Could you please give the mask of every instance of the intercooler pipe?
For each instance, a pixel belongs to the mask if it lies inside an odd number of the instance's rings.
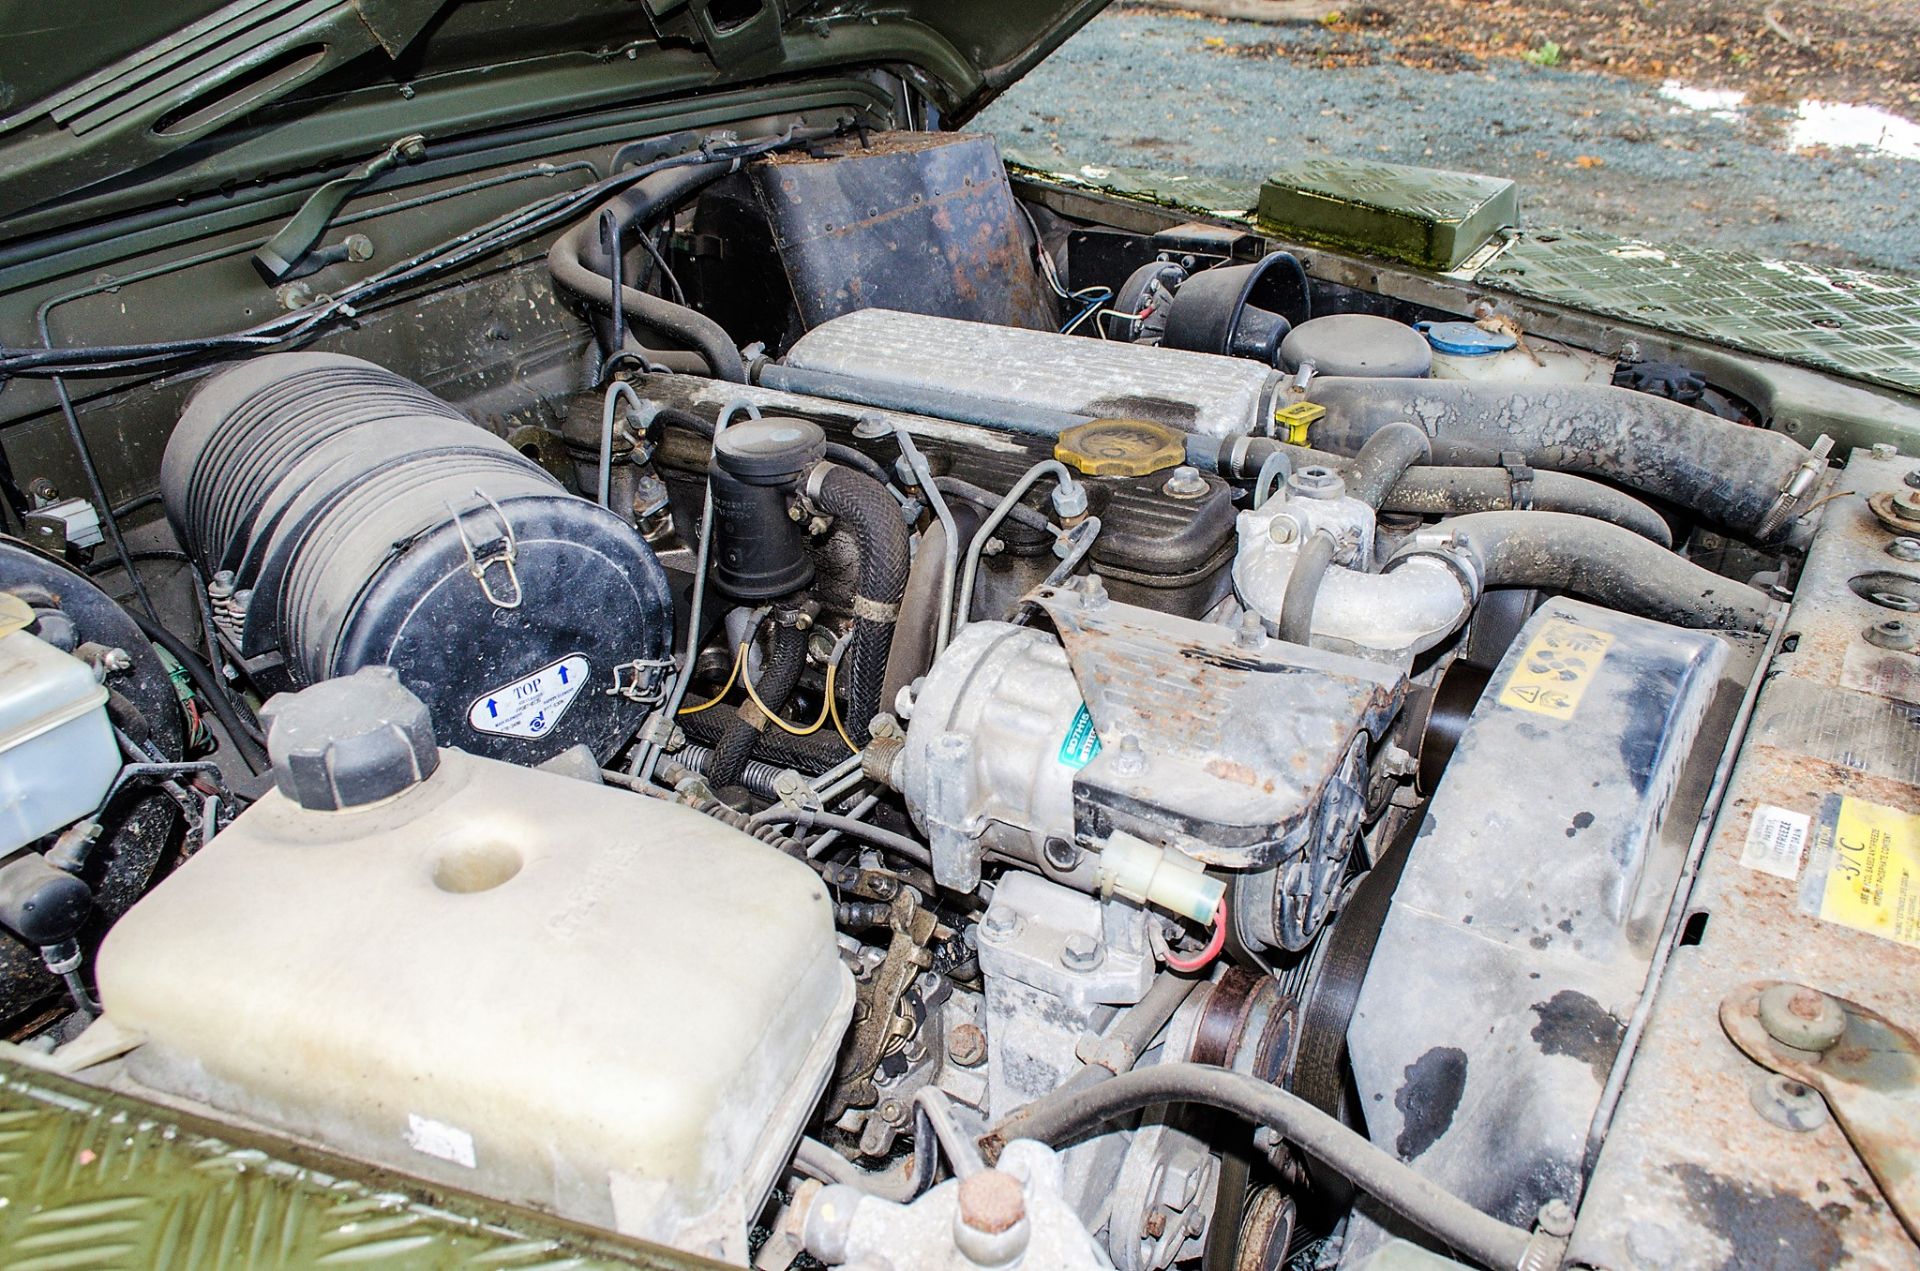
[[[908,576],[910,550],[908,530],[886,487],[865,474],[829,461],[813,467],[803,485],[807,497],[824,513],[842,522],[854,536],[859,562],[853,600],[853,634],[847,653],[845,727],[857,746],[868,742],[870,722],[881,708],[881,695],[892,638]]]
[[[1377,512],[1384,496],[1413,465],[1427,459],[1432,452],[1425,434],[1408,423],[1391,423],[1376,432],[1365,441],[1346,478],[1347,493]],[[1300,645],[1310,642],[1318,594],[1333,562],[1337,546],[1333,535],[1323,528],[1313,533],[1301,548],[1286,586],[1277,634],[1279,639]]]
[[[1389,423],[1410,421],[1432,438],[1433,460],[1439,464],[1497,465],[1515,456],[1526,465],[1591,474],[1646,492],[1747,536],[1758,536],[1809,457],[1809,450],[1781,434],[1741,425],[1669,400],[1614,386],[1372,378],[1319,377],[1312,380],[1305,398],[1326,408],[1327,415],[1312,426],[1317,445],[1348,453]]]
[[[623,284],[620,288],[621,309],[636,324],[698,351],[714,378],[745,384],[745,365],[729,334],[716,322],[693,309]],[[649,222],[668,212],[732,170],[729,164],[705,164],[664,170],[646,178],[605,206],[620,237],[636,225],[644,233]],[[549,270],[556,283],[597,305],[610,301],[613,283],[606,254],[598,240],[599,214],[586,218],[555,240],[547,255]]]

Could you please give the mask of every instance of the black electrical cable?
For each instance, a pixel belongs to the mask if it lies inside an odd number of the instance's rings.
[[[0,377],[105,374],[165,367],[215,353],[253,351],[301,339],[333,320],[355,317],[367,304],[400,287],[452,271],[572,221],[582,209],[597,205],[655,173],[676,167],[713,163],[736,163],[797,143],[835,134],[833,129],[790,129],[783,134],[734,143],[716,144],[642,164],[590,185],[532,202],[425,250],[336,293],[325,301],[239,331],[213,336],[125,345],[0,350]]]
[[[643,232],[639,237],[642,245],[652,258],[661,274],[673,291],[675,302],[683,305],[687,304],[685,292],[659,247],[649,234]]]
[[[263,744],[256,740],[259,730],[246,725],[212,669],[205,663],[199,654],[168,629],[130,609],[130,615],[147,638],[167,651],[183,668],[233,741],[236,751],[251,772],[257,775],[267,770],[268,762]]]

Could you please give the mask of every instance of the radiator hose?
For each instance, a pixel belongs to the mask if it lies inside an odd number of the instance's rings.
[[[1170,1104],[1195,1104],[1221,1109],[1252,1123],[1273,1128],[1307,1156],[1334,1169],[1398,1215],[1452,1249],[1489,1268],[1513,1268],[1525,1265],[1558,1265],[1558,1260],[1529,1262],[1550,1252],[1535,1248],[1538,1238],[1476,1209],[1304,1099],[1257,1078],[1224,1068],[1190,1063],[1167,1063],[1123,1073],[1087,1087],[1059,1089],[1026,1105],[982,1140],[982,1151],[990,1161],[1014,1138],[1030,1138],[1060,1148],[1101,1127],[1105,1122],[1144,1108]]]
[[[1377,513],[1382,500],[1414,464],[1426,461],[1432,452],[1425,434],[1408,423],[1392,423],[1378,430],[1363,444],[1346,480],[1347,492]],[[1286,588],[1276,635],[1284,641],[1300,644],[1309,643],[1318,594],[1336,554],[1336,542],[1325,529],[1315,532],[1302,547]]]
[[[1312,426],[1316,445],[1349,454],[1384,426],[1408,420],[1432,439],[1433,463],[1493,466],[1512,456],[1529,465],[1602,477],[1655,496],[1747,536],[1757,538],[1811,452],[1782,434],[1737,424],[1664,398],[1612,386],[1335,377],[1312,379],[1305,396],[1329,412]]]
[[[819,510],[844,524],[854,537],[859,562],[853,600],[853,633],[844,659],[846,703],[843,719],[849,736],[858,746],[867,743],[871,719],[879,712],[889,651],[909,570],[909,534],[898,505],[882,484],[858,471],[829,461],[814,466],[803,483],[807,497]]]

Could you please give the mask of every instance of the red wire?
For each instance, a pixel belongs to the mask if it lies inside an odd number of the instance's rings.
[[[1225,903],[1223,899],[1216,908],[1213,918],[1212,935],[1206,947],[1191,960],[1180,959],[1169,951],[1166,958],[1166,965],[1176,972],[1191,973],[1203,970],[1220,954],[1224,946],[1226,931]]]

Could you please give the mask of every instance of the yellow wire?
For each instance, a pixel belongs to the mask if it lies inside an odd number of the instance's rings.
[[[849,736],[840,717],[835,692],[838,661],[829,664],[825,687],[826,705],[836,731],[851,752],[859,753],[860,749]]]
[[[727,680],[714,697],[696,705],[682,708],[677,714],[684,716],[702,712],[720,704],[738,682],[752,702],[772,724],[792,736],[801,737],[816,734],[830,720],[841,739],[852,752],[859,751],[846,730],[838,709],[836,694],[838,661],[829,662],[825,683],[824,699],[820,715],[809,725],[802,727],[791,724],[782,718],[761,699],[750,679],[743,672],[748,651],[752,641],[751,636],[741,642]]]
[[[790,724],[764,703],[749,680],[743,678],[742,683],[749,698],[770,722],[788,734],[795,736],[808,736],[820,730],[826,722],[832,701],[831,680],[833,669],[830,665],[827,695],[827,702],[823,707],[821,714],[811,725],[803,728]]]
[[[749,642],[743,641],[735,658],[727,681],[713,698],[707,701],[693,706],[684,707],[677,713],[682,716],[698,713],[709,709],[721,703],[731,691],[743,668]]]

